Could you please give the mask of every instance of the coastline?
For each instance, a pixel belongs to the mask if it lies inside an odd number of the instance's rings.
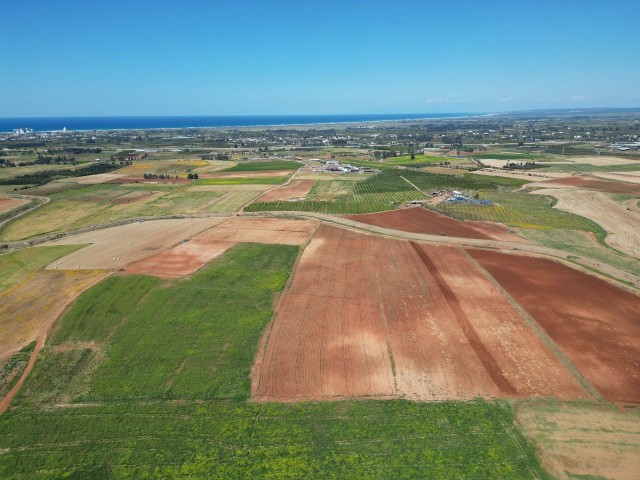
[[[360,126],[366,124],[375,124],[402,123],[414,121],[442,120],[481,117],[495,115],[494,113],[461,113],[448,114],[444,113],[426,114],[409,114],[405,117],[391,118],[397,115],[404,115],[406,114],[389,114],[389,118],[381,118],[367,119],[373,114],[363,114],[360,119],[351,119],[359,115],[308,115],[310,120],[320,117],[336,117],[333,121],[286,122],[274,123],[267,120],[263,123],[247,123],[212,125],[152,126],[128,126],[108,128],[67,128],[65,133],[80,132],[91,132],[165,130],[214,129],[259,129],[283,127],[291,127],[298,128],[341,125],[342,126]],[[149,120],[168,119],[183,120],[191,118],[195,120],[204,118],[219,119],[241,118],[245,116],[169,116],[146,116],[142,117],[132,116],[106,116],[104,117],[12,117],[0,118],[0,125],[15,121],[15,129],[24,128],[31,128],[28,123],[33,122],[57,120],[61,122],[65,120],[76,121],[105,119],[103,120],[121,119],[125,121],[133,119],[145,119]],[[34,133],[59,133],[63,132],[64,125],[57,129],[45,129],[33,128]],[[306,115],[264,115],[265,119],[273,119],[290,117],[297,120]],[[13,134],[13,129],[7,130],[4,124],[0,133],[5,134]],[[246,119],[255,119],[261,116],[246,116]],[[350,117],[342,120],[338,117]]]

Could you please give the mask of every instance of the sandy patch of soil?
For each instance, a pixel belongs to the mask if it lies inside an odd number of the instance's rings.
[[[546,195],[551,195],[558,199],[558,203],[553,207],[580,215],[595,221],[609,233],[605,241],[613,247],[629,255],[640,258],[640,214],[635,211],[626,209],[624,205],[613,200],[604,193],[572,188],[562,188],[556,189],[547,188],[530,192]]]
[[[130,273],[151,275],[161,277],[169,278],[185,276],[195,273],[210,261],[223,253],[236,244],[235,242],[223,241],[200,242],[196,241],[189,241],[176,246],[170,249],[151,256],[127,266],[125,270]]]
[[[640,383],[637,376],[640,369],[640,297],[617,288],[605,281],[550,260],[532,257],[505,254],[483,250],[469,250],[469,252],[538,323],[587,379],[610,401],[640,403]]]
[[[0,214],[7,212],[22,205],[27,203],[28,201],[24,199],[14,198],[0,198]]]
[[[543,179],[563,178],[571,176],[571,173],[546,171],[543,169],[537,169],[528,172],[520,171],[510,171],[490,169],[480,169],[471,173],[490,176],[498,176],[521,179],[531,181],[539,181]]]
[[[46,245],[91,244],[86,247],[62,258],[49,265],[48,270],[110,269],[117,269],[172,247],[178,243],[189,239],[196,234],[226,220],[226,218],[204,218],[200,219],[179,219],[157,220],[133,223],[75,235],[46,243]]]
[[[551,185],[559,185],[590,189],[605,192],[621,194],[640,195],[640,186],[629,182],[624,182],[605,180],[600,180],[578,176],[573,176],[567,178],[547,181],[543,183]]]
[[[640,416],[636,413],[622,413],[603,405],[524,402],[516,406],[516,421],[520,429],[527,438],[534,443],[544,466],[555,478],[564,479],[575,478],[579,475],[591,478],[613,478],[623,480],[636,480],[640,471]]]
[[[73,182],[83,185],[106,183],[119,178],[124,177],[124,174],[102,173],[104,174],[98,174],[79,177],[73,178]]]
[[[573,156],[563,157],[563,160],[569,161],[578,164],[587,164],[597,166],[601,166],[618,165],[636,163],[640,166],[640,162],[636,159],[626,158],[621,157],[600,155],[594,156]]]
[[[283,296],[270,330],[266,330],[252,375],[252,393],[257,400],[292,401],[310,399],[335,399],[347,397],[404,397],[424,400],[469,399],[479,396],[487,397],[556,396],[562,398],[579,398],[586,395],[578,384],[496,288],[475,266],[462,250],[452,247],[436,247],[360,234],[322,225],[304,252],[289,290]]]
[[[288,200],[306,197],[315,183],[315,180],[292,180],[289,184],[278,187],[266,193],[257,200],[259,201],[273,201]]]
[[[630,171],[626,172],[593,172],[592,175],[609,180],[619,181],[633,183],[640,183],[640,171]]]
[[[510,234],[508,227],[496,223],[475,221],[460,221],[421,207],[410,208],[371,214],[345,215],[346,218],[359,222],[380,227],[415,233],[420,233],[436,235],[444,235],[454,237],[527,242],[516,234]]]
[[[269,218],[253,218],[249,217],[239,218],[233,217],[218,225],[195,236],[193,240],[197,242],[207,242],[223,240],[233,242],[250,242],[272,244],[301,245],[307,242],[317,227],[317,223],[313,221]]]

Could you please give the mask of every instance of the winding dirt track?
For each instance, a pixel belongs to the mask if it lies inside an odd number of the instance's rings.
[[[36,340],[36,345],[29,359],[27,366],[18,381],[10,391],[0,401],[0,416],[9,408],[11,402],[22,386],[26,378],[34,366],[40,351],[44,345],[49,331],[53,323],[64,311],[80,294],[99,282],[107,276],[107,273],[98,273],[91,278],[89,282],[85,282],[81,284],[80,288],[71,295],[69,295],[60,302],[55,303],[51,309],[46,311],[46,319],[40,327]]]

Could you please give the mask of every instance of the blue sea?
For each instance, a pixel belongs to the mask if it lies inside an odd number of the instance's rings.
[[[58,131],[65,128],[70,131],[150,129],[217,127],[275,126],[290,125],[303,125],[366,122],[462,117],[477,115],[466,113],[431,113],[429,114],[352,114],[330,115],[272,115],[236,116],[120,116],[98,117],[46,117],[0,118],[0,132],[11,132],[15,129],[22,128],[29,128],[35,131]]]

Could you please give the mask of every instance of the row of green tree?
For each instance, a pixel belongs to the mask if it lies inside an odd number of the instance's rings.
[[[129,162],[114,162],[106,163],[100,163],[92,164],[86,167],[75,169],[53,170],[46,170],[28,174],[20,175],[13,177],[0,179],[0,185],[42,185],[52,180],[63,178],[84,176],[109,172],[117,169],[123,166],[132,164]]]

